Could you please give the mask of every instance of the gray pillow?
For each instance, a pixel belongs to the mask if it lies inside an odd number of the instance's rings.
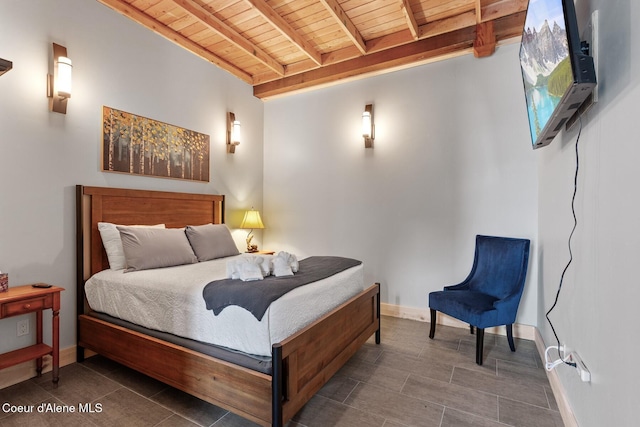
[[[127,271],[133,271],[165,267],[195,263],[197,260],[183,229],[142,228],[123,226],[118,226],[121,238],[127,266]]]
[[[198,261],[205,261],[240,254],[228,228],[225,224],[207,224],[199,226],[187,226],[185,232]]]
[[[98,228],[105,251],[107,255],[110,267],[113,270],[120,270],[126,268],[126,261],[119,232],[116,224],[102,222],[98,222]],[[156,225],[135,225],[132,227],[148,227],[165,228],[165,224],[160,224]]]

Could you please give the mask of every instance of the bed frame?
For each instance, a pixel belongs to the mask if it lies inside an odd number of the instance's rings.
[[[316,321],[280,343],[272,345],[272,375],[264,374],[92,317],[84,293],[84,283],[91,275],[109,267],[97,226],[100,221],[121,224],[150,224],[163,223],[170,227],[224,222],[224,196],[79,186],[76,190],[77,216],[77,360],[84,360],[86,349],[96,352],[174,387],[264,426],[282,426],[296,414],[302,407],[349,359],[374,333],[376,342],[380,343],[380,317],[379,284],[375,284]]]

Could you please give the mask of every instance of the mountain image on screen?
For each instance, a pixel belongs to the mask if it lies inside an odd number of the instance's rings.
[[[542,130],[568,87],[573,83],[573,77],[569,55],[568,41],[566,31],[555,21],[550,24],[545,18],[539,29],[532,27],[526,27],[522,37],[520,59],[530,118],[534,118],[530,122],[532,135],[535,140]]]

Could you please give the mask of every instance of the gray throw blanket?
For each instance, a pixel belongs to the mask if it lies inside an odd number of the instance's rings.
[[[224,308],[230,305],[236,305],[244,308],[252,313],[260,321],[270,304],[283,295],[297,287],[329,277],[342,271],[361,264],[361,261],[353,259],[333,256],[314,256],[299,261],[299,271],[292,276],[281,277],[267,276],[262,280],[245,282],[238,279],[224,279],[211,282],[203,288],[203,297],[206,303],[206,308],[213,311],[215,315],[219,314]]]

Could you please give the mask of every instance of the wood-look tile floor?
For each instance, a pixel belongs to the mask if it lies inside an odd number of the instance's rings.
[[[470,426],[491,427],[506,426],[559,427],[563,424],[543,366],[532,341],[516,340],[516,353],[510,351],[505,337],[485,334],[485,360],[482,367],[475,364],[475,337],[467,330],[438,325],[434,341],[428,338],[429,323],[382,317],[382,343],[376,346],[372,339],[316,394],[287,426],[292,427],[325,427],[330,426],[373,427],[431,426],[435,427]],[[138,373],[100,356],[95,356],[80,364],[76,363],[61,368],[59,387],[53,390],[50,373],[0,390],[0,403],[26,407],[34,404],[34,413],[13,413],[5,406],[0,406],[0,426],[192,426],[247,427],[256,425],[237,416]],[[37,413],[37,406],[43,402],[53,404],[48,408],[76,408],[74,413]],[[83,414],[78,412],[79,404],[85,405]],[[90,402],[93,412],[88,412]]]

